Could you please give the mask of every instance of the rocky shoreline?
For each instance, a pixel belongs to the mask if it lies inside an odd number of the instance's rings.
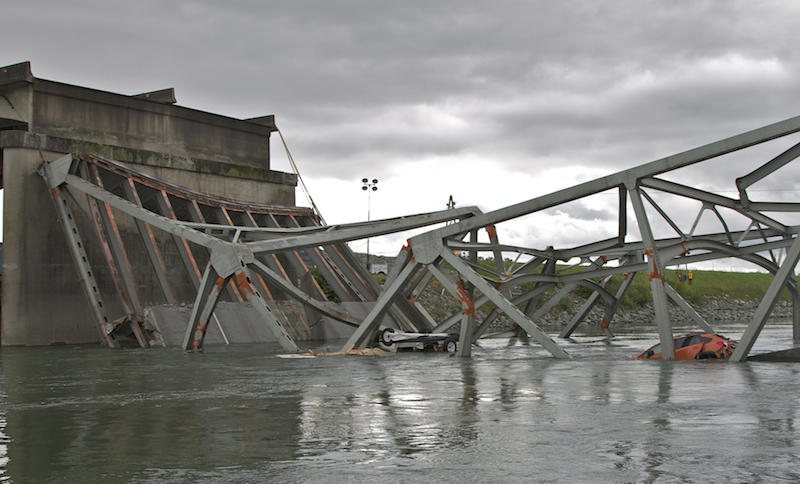
[[[711,325],[723,323],[750,322],[760,301],[747,301],[723,298],[708,298],[703,305],[693,305],[694,309]],[[656,316],[651,302],[642,306],[634,308],[623,308],[618,311],[612,322],[612,327],[630,326],[653,322]],[[581,303],[569,304],[567,309],[551,311],[536,323],[548,330],[558,331],[565,322],[570,320]],[[791,321],[792,315],[791,303],[787,301],[779,301],[773,309],[769,319],[776,321]],[[502,313],[489,328],[488,333],[505,331],[513,328],[513,322]],[[676,305],[670,303],[669,308],[670,319],[674,323],[682,321],[690,321],[689,317]],[[586,318],[585,321],[591,324],[598,324],[603,316],[604,308],[596,305]],[[478,319],[481,320],[486,316],[479,310]],[[447,331],[453,332],[457,331],[457,326]]]

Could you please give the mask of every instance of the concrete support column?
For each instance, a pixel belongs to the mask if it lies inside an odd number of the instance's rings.
[[[3,154],[4,201],[3,214],[4,225],[2,315],[2,345],[47,345],[57,342],[73,344],[98,342],[97,330],[81,286],[77,281],[76,271],[50,196],[46,196],[47,185],[35,170],[43,159],[53,162],[64,154],[15,148],[4,148]],[[105,293],[104,300],[112,299]],[[70,315],[60,319],[59,315]]]

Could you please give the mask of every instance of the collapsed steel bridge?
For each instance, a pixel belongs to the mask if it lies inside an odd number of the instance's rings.
[[[249,303],[285,350],[298,351],[308,323],[295,321],[276,311],[275,300],[292,299],[312,312],[353,327],[343,351],[373,345],[380,326],[389,324],[408,331],[441,332],[459,325],[459,356],[470,356],[472,343],[482,336],[501,311],[556,358],[570,358],[567,352],[537,324],[579,285],[591,289],[591,295],[561,328],[559,337],[570,337],[600,301],[605,305],[600,325],[610,335],[610,324],[637,273],[648,277],[664,359],[674,359],[673,328],[668,311],[668,297],[703,331],[714,330],[665,279],[665,268],[726,258],[742,259],[774,276],[733,354],[734,362],[746,359],[784,288],[792,295],[793,341],[800,344],[800,302],[794,270],[800,256],[799,226],[790,223],[800,210],[800,202],[757,201],[747,189],[800,156],[800,142],[755,164],[735,179],[735,198],[664,179],[665,174],[759,145],[768,149],[774,141],[800,131],[799,116],[487,213],[471,207],[362,223],[327,226],[309,209],[249,204],[193,192],[137,172],[120,163],[94,155],[66,156],[39,169],[50,189],[101,337],[110,346],[118,346],[121,333],[133,334],[141,346],[152,344],[141,322],[144,309],[114,217],[124,214],[134,220],[166,303],[177,301],[154,232],[169,234],[197,291],[183,340],[185,350],[200,350],[220,298]],[[617,199],[617,235],[574,247],[538,249],[501,244],[496,226],[603,193],[612,193]],[[86,196],[119,295],[127,311],[116,320],[106,313],[73,212],[75,195]],[[382,289],[378,287],[347,247],[346,242],[431,226],[402,247]],[[460,303],[460,311],[437,321],[416,298],[434,278]],[[315,279],[306,277],[313,264],[341,301],[363,302],[370,308],[365,317],[356,317],[328,299]],[[681,222],[674,200],[691,200],[699,209],[690,223]],[[701,218],[708,213],[718,221],[718,230],[702,230]],[[477,262],[480,253],[491,255],[496,266],[493,272]],[[608,290],[612,275],[626,274],[615,294]],[[660,223],[674,234],[658,238],[653,226]],[[492,302],[494,308],[480,320],[475,309]],[[504,257],[514,255],[516,263],[506,267]],[[629,240],[633,232],[640,240]]]

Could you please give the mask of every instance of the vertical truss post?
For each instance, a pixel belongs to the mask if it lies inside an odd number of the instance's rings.
[[[532,321],[520,310],[489,284],[458,257],[453,254],[449,250],[445,249],[442,253],[442,257],[465,278],[494,303],[532,337],[546,349],[555,357],[567,359],[569,356],[560,346],[551,339]]]
[[[475,307],[474,302],[471,297],[468,290],[461,283],[459,287],[463,292],[463,304],[467,306],[462,312],[459,336],[459,344],[457,348],[457,356],[462,357],[471,357],[472,337],[475,315]]]
[[[458,284],[459,299],[463,308],[460,326],[459,343],[456,354],[460,357],[471,357],[472,338],[475,322],[475,307],[474,296],[475,290],[472,284],[459,279]],[[469,260],[472,264],[477,265],[478,259],[478,252],[472,249],[469,253]],[[490,240],[498,241],[497,235],[494,226],[490,226],[487,230]],[[472,230],[469,235],[471,244],[478,244],[478,230]],[[502,260],[497,261],[499,251],[494,251],[496,267],[502,268]],[[503,271],[499,270],[499,274],[502,275]],[[511,294],[507,293],[504,297]]]
[[[794,276],[794,269],[800,257],[800,236],[797,236],[788,250],[782,264],[773,279],[770,285],[756,310],[755,314],[730,358],[733,361],[744,361],[747,357],[755,341],[759,335],[767,319],[778,299],[782,290],[785,286],[786,282],[789,278]]]
[[[378,327],[384,315],[399,294],[406,281],[410,279],[419,268],[419,265],[412,263],[408,263],[400,272],[396,278],[389,284],[379,296],[373,308],[344,345],[341,351],[348,351],[366,344],[373,335],[375,331]]]
[[[227,283],[229,278],[223,278],[218,275],[210,261],[209,260],[200,284],[184,339],[183,348],[187,351],[197,351],[201,349],[206,333],[208,323],[216,305],[223,287]]]
[[[650,286],[654,305],[656,322],[658,327],[662,351],[662,360],[675,360],[673,335],[669,316],[665,288],[664,269],[656,250],[654,237],[649,223],[638,185],[633,183],[628,187],[631,200],[648,259],[650,271]]]

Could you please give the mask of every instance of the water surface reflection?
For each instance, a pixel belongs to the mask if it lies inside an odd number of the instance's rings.
[[[534,347],[506,346],[506,342],[483,343],[469,360],[437,354],[403,354],[387,357],[276,358],[277,347],[259,345],[209,349],[196,356],[169,349],[110,351],[100,348],[3,348],[0,354],[0,479],[9,477],[19,482],[165,482],[362,481],[366,479],[524,482],[546,480],[635,482],[704,480],[710,467],[715,480],[800,479],[800,437],[795,396],[800,388],[800,368],[796,364],[692,362],[646,362],[627,359],[647,345],[640,335],[608,343],[577,339],[573,360],[556,361]]]

